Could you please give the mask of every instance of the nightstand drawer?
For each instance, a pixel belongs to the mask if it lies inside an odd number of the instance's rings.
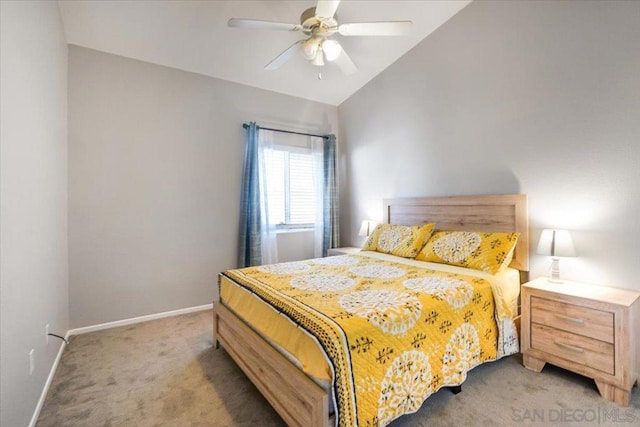
[[[608,312],[538,297],[531,297],[531,321],[539,324],[553,327],[562,330],[575,333],[609,343],[614,343],[614,324],[613,320],[614,316],[612,312]]]
[[[578,363],[609,374],[614,375],[614,347],[612,344],[563,331],[542,325],[532,323],[531,328],[531,348],[539,350],[562,358],[574,363]]]

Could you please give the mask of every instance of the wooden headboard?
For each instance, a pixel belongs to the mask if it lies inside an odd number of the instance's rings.
[[[455,196],[449,197],[397,198],[384,200],[385,223],[408,225],[417,225],[432,222],[436,224],[436,230],[442,230],[496,232],[519,232],[520,235],[510,267],[523,271],[529,271],[529,241],[527,199],[525,194],[514,194],[512,195]]]

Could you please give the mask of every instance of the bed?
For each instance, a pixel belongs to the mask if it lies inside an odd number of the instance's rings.
[[[458,272],[459,267],[445,266],[443,272],[437,272],[420,261],[396,259],[385,254],[367,253],[270,266],[224,272],[220,276],[221,300],[214,303],[214,343],[222,345],[288,425],[312,426],[347,425],[385,425],[402,414],[416,411],[425,398],[442,387],[460,385],[466,377],[466,370],[486,361],[495,360],[518,350],[515,328],[516,306],[520,275],[528,270],[528,231],[526,195],[506,195],[389,199],[384,201],[385,223],[409,225],[436,223],[438,230],[513,232],[520,233],[509,268],[497,279],[512,283],[503,302],[495,291],[502,288],[489,277],[468,275],[466,269]],[[408,322],[409,328],[428,327],[430,313],[437,315],[455,304],[442,295],[429,295],[430,300],[409,300],[402,302],[402,313],[363,314],[352,306],[346,289],[353,285],[348,279],[327,282],[329,275],[323,269],[330,264],[339,271],[403,271],[404,283],[423,283],[438,274],[459,282],[464,295],[478,308],[453,313],[461,319],[434,324],[434,328],[449,322],[447,337],[467,328],[478,329],[475,356],[465,369],[451,368],[465,358],[443,343],[442,355],[421,361],[430,350],[430,333],[411,328],[413,334],[405,334]],[[296,269],[306,269],[305,277],[318,279],[337,293],[325,292],[327,317],[317,313],[307,298],[324,288],[296,276]],[[398,406],[395,386],[388,377],[397,374],[411,377],[415,394]],[[391,277],[367,278],[357,284],[360,292],[379,292],[375,286],[398,287]],[[346,336],[341,331],[346,324],[374,326],[372,331]],[[262,286],[262,280],[277,273],[283,275],[268,286]],[[392,411],[385,407],[387,401],[395,401]],[[400,342],[398,336],[406,336],[410,342]],[[501,309],[502,317],[493,316]]]

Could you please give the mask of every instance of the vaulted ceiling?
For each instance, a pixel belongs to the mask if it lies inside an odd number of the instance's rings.
[[[382,1],[342,1],[337,10],[338,23],[412,20],[413,24],[409,35],[388,37],[372,36],[336,37],[358,68],[358,73],[345,76],[333,62],[321,67],[312,66],[302,55],[297,55],[278,70],[266,71],[264,66],[295,42],[306,37],[300,32],[240,29],[227,27],[229,18],[245,18],[298,24],[302,11],[316,5],[315,0],[279,1],[190,1],[118,0],[114,1],[58,0],[68,43],[140,60],[334,105],[338,105],[354,93],[468,4],[471,0],[455,1]]]

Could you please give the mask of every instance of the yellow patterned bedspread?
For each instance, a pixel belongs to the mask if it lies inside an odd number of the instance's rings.
[[[426,398],[443,386],[458,385],[464,381],[467,371],[484,361],[496,359],[498,330],[494,317],[494,300],[487,280],[359,256],[347,255],[233,270],[223,273],[273,306],[316,337],[329,357],[334,371],[334,384],[339,426],[385,426],[400,415],[417,411]]]

